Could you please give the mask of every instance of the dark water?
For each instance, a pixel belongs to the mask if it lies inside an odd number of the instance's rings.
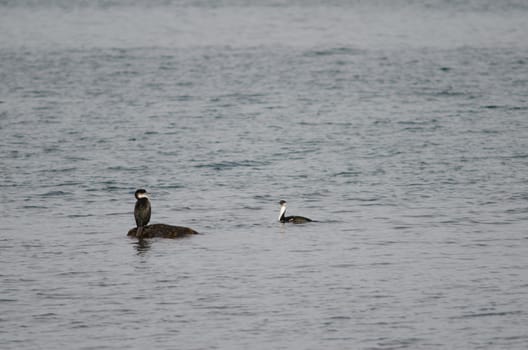
[[[0,155],[2,228],[0,232],[0,349],[18,349],[524,349],[528,348],[528,40],[528,5],[523,1],[453,1],[257,2],[0,1]],[[153,222],[189,226],[204,234],[184,240],[154,240],[141,245],[125,236],[133,225],[134,189],[145,186],[152,194]],[[289,200],[289,213],[308,216],[320,222],[307,225],[281,225],[277,220],[280,199]]]

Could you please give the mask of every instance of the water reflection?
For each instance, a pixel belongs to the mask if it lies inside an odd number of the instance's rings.
[[[151,245],[147,240],[143,239],[136,241],[135,243],[134,241],[134,246],[137,252],[137,255],[143,256],[144,255],[150,250],[151,246]]]

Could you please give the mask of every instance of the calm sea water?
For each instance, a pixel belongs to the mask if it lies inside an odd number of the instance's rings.
[[[164,1],[27,1],[0,1],[0,167],[2,223],[0,233],[0,349],[527,349],[528,343],[528,5],[523,1],[329,1]],[[203,235],[181,240],[152,240],[143,245],[125,235],[134,225],[132,213],[136,188],[147,188],[152,194],[152,221],[192,227]],[[289,201],[289,214],[305,215],[320,222],[304,225],[283,225],[277,222],[280,198]]]

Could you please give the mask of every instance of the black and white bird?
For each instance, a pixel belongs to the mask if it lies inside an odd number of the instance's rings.
[[[290,223],[299,224],[314,221],[306,217],[298,216],[285,216],[286,209],[286,205],[287,201],[282,200],[278,203],[281,205],[279,217],[279,221],[282,223]]]
[[[151,214],[151,206],[148,195],[150,194],[144,189],[138,189],[135,193],[135,198],[137,199],[134,210],[134,215],[137,227],[136,236],[141,239],[142,237],[143,228],[147,225],[150,220]]]

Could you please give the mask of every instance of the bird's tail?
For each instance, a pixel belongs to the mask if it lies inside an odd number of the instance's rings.
[[[138,226],[136,232],[136,236],[138,239],[142,239],[143,230],[143,226]]]

